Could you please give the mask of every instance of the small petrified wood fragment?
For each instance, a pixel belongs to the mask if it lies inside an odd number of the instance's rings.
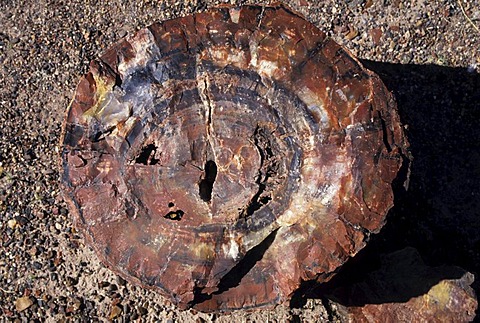
[[[407,145],[391,95],[376,75],[366,69],[345,50],[308,22],[284,7],[245,6],[238,8],[221,8],[155,24],[116,44],[98,60],[91,63],[90,72],[82,78],[66,117],[62,155],[65,191],[78,225],[105,264],[126,279],[155,289],[183,308],[191,306],[204,311],[224,311],[273,305],[288,300],[301,281],[315,279],[322,281],[364,246],[369,233],[378,231],[393,204],[392,183],[405,160]]]
[[[424,264],[417,250],[409,247],[383,256],[380,268],[368,274],[364,280],[336,290],[328,297],[335,300],[342,299],[342,303],[349,306],[347,308],[338,303],[339,313],[346,315],[342,318],[346,322],[473,322],[478,304],[474,291],[470,286],[474,280],[473,274],[469,273],[458,267],[448,266],[430,267]]]

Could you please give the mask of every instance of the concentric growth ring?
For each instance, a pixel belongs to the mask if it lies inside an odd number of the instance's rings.
[[[182,307],[193,307],[205,311],[223,311],[272,305],[286,301],[303,280],[316,279],[321,281],[363,247],[368,234],[379,230],[393,202],[392,183],[405,160],[407,146],[392,97],[376,75],[364,69],[356,60],[311,24],[284,7],[245,6],[238,8],[221,8],[153,25],[118,43],[97,61],[92,62],[90,72],[82,78],[67,114],[64,130],[62,158],[64,190],[77,224],[105,264],[128,280],[156,289]]]

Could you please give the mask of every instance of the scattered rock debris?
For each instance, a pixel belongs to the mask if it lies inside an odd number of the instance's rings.
[[[220,1],[168,1],[159,3],[150,1],[120,3],[116,6],[105,6],[104,2],[86,5],[81,1],[69,1],[68,5],[60,3],[20,2],[0,2],[0,19],[2,26],[0,33],[0,172],[0,316],[12,321],[108,321],[111,309],[110,291],[97,287],[102,280],[116,285],[116,276],[103,267],[75,230],[63,199],[59,194],[58,145],[64,112],[70,101],[80,76],[87,72],[88,64],[127,32],[127,36],[152,23],[204,10]],[[410,179],[409,200],[400,202],[405,210],[395,210],[388,218],[378,245],[401,249],[404,244],[413,245],[431,262],[457,264],[479,276],[480,255],[478,222],[471,220],[472,210],[478,210],[479,150],[471,140],[480,136],[473,102],[478,102],[480,54],[479,34],[467,21],[456,1],[346,1],[284,1],[357,57],[374,63],[370,68],[377,72],[396,96],[402,121],[408,124],[409,139],[416,158]],[[198,319],[210,322],[294,320],[319,321],[338,318],[338,306],[322,306],[328,303],[317,297],[300,304],[251,313],[237,312],[226,315],[207,314],[176,310],[167,300],[153,292],[127,284],[117,284],[122,306],[129,305],[114,321],[157,321],[169,319],[184,322],[194,322]],[[35,288],[40,292],[30,307],[20,312],[16,310],[16,300]],[[478,25],[479,1],[463,1],[464,12]],[[350,25],[358,29],[358,36],[349,41],[344,35]],[[78,277],[78,284],[66,286],[67,277]],[[72,297],[82,300],[79,309],[72,303]],[[382,31],[380,38],[371,32],[374,28]],[[39,271],[32,266],[34,260],[42,265]],[[472,285],[478,294],[480,290],[477,280]],[[19,215],[28,220],[19,224]],[[389,230],[389,223],[395,224],[395,230]],[[254,1],[238,1],[243,4]]]

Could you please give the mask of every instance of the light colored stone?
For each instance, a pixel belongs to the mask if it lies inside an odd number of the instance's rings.
[[[24,297],[18,298],[15,302],[15,307],[18,312],[24,311],[32,305],[33,305],[33,302],[30,297],[26,296]]]

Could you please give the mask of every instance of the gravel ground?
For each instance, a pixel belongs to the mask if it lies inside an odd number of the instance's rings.
[[[127,283],[102,266],[74,228],[59,189],[58,148],[63,116],[80,76],[87,71],[89,61],[98,56],[118,39],[154,22],[195,12],[216,5],[218,1],[96,1],[86,4],[82,1],[0,1],[0,144],[0,321],[129,321],[205,322],[258,321],[324,321],[342,318],[323,296],[311,298],[295,306],[283,305],[271,310],[250,313],[238,312],[227,315],[212,315],[178,310],[162,297]],[[409,192],[400,193],[387,225],[357,261],[360,265],[376,251],[387,252],[409,245],[417,248],[428,263],[458,265],[475,274],[480,274],[480,184],[480,129],[480,0],[462,1],[463,11],[458,0],[380,0],[320,1],[293,0],[286,3],[361,58],[369,68],[377,72],[397,97],[401,117],[407,128],[415,158]],[[242,5],[252,1],[231,1]],[[480,286],[477,281],[474,286],[478,295]]]

